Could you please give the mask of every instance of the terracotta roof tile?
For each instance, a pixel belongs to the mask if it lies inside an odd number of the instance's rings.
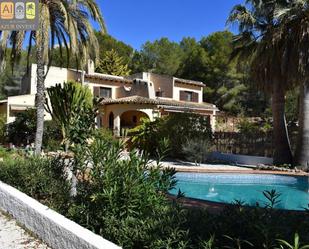
[[[197,85],[198,86],[204,87],[206,86],[203,82],[199,81],[189,80],[188,79],[174,78],[175,82],[177,82],[185,84]]]
[[[154,99],[138,96],[130,96],[128,97],[121,98],[115,99],[107,98],[103,100],[102,100],[101,104],[103,105],[120,104],[144,104],[155,105],[165,107],[177,107],[193,109],[212,110],[217,110],[217,107],[212,104],[206,103],[197,103],[180,101],[165,99],[158,98]]]
[[[119,82],[130,83],[134,82],[132,80],[123,78],[124,77],[116,76],[109,75],[94,73],[96,74],[87,74],[86,73],[85,78],[92,79],[101,79],[105,80]]]

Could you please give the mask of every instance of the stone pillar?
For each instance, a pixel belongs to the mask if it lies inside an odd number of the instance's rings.
[[[89,59],[87,63],[87,71],[85,71],[89,74],[94,74],[95,72],[95,65],[94,61]]]
[[[120,115],[116,115],[114,118],[114,129],[113,127],[114,131],[114,135],[116,136],[120,136],[121,122],[121,120]]]
[[[213,111],[213,113],[210,117],[210,122],[212,130],[212,132],[215,132],[216,126],[216,111]]]

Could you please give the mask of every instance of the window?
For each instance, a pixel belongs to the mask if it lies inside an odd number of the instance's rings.
[[[186,92],[186,101],[188,101],[192,102],[193,100],[193,92]]]
[[[156,97],[163,97],[163,91],[156,91]]]
[[[100,97],[105,98],[111,98],[112,96],[112,89],[110,88],[100,87]]]
[[[197,92],[185,91],[180,91],[180,101],[195,102],[199,102],[199,94]]]

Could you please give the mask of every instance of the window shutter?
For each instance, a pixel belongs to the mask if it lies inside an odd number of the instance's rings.
[[[93,93],[94,97],[98,97],[99,99],[100,95],[100,87],[93,87]]]
[[[184,91],[180,91],[180,101],[186,101],[186,92]]]
[[[192,102],[199,102],[199,97],[198,93],[194,92],[193,91]]]

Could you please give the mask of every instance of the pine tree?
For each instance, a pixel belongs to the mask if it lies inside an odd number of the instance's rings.
[[[120,56],[118,54],[115,50],[106,51],[97,68],[97,72],[101,73],[118,76],[126,76],[130,74],[130,69],[128,69],[128,65],[124,62],[124,59]]]

